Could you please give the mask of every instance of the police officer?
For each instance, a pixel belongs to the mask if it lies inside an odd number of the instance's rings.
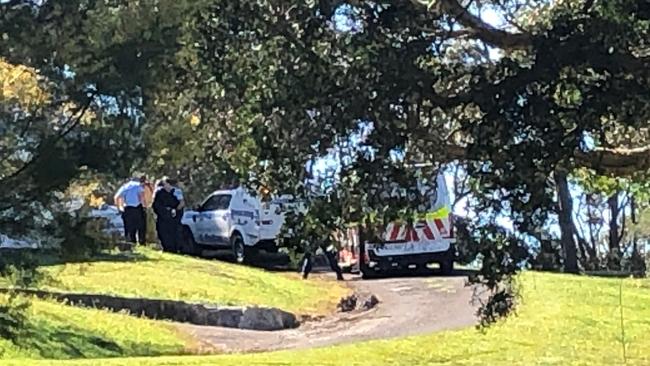
[[[171,192],[176,198],[180,202],[176,208],[177,212],[181,214],[176,216],[179,217],[179,223],[183,212],[185,207],[185,203],[184,196],[182,190],[178,186],[177,180],[165,177],[158,181],[154,190],[154,196],[155,198],[155,193],[164,188],[166,183],[171,186]]]
[[[153,209],[156,215],[156,229],[164,251],[178,252],[181,238],[181,219],[183,214],[184,202],[182,191],[174,186],[176,182],[166,177],[161,179],[154,195],[153,205]]]
[[[116,205],[121,214],[124,226],[126,240],[132,243],[136,243],[145,244],[145,224],[144,219],[145,215],[144,208],[145,199],[144,194],[144,184],[147,178],[143,176],[139,178],[133,178],[121,186],[115,194],[114,199]]]
[[[303,277],[303,279],[307,279],[310,272],[311,272],[313,265],[312,266],[314,252],[319,248],[323,251],[327,259],[331,269],[336,273],[337,280],[342,281],[344,280],[341,269],[338,263],[336,256],[337,253],[335,245],[328,245],[325,243],[319,243],[313,248],[307,243],[304,255],[302,259],[302,266],[301,270]]]
[[[148,210],[152,207],[153,196],[155,189],[154,184],[147,179],[146,178],[143,184],[144,194],[144,209],[142,210],[143,216],[143,232],[148,233],[147,227],[149,223],[148,216]]]

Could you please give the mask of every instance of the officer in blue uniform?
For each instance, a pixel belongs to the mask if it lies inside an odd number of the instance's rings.
[[[132,243],[136,243],[145,244],[145,227],[144,216],[145,218],[144,207],[145,200],[144,193],[144,185],[146,182],[146,177],[143,176],[139,178],[133,178],[121,186],[115,194],[114,199],[116,205],[121,214],[124,226],[126,240]]]

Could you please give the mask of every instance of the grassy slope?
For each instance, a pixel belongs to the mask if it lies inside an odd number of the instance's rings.
[[[197,259],[163,253],[148,249],[140,249],[132,260],[114,256],[101,260],[85,263],[71,263],[46,267],[46,272],[55,280],[44,287],[51,290],[108,294],[123,296],[183,300],[192,302],[213,303],[224,305],[262,305],[271,306],[299,313],[312,314],[326,313],[333,310],[338,300],[349,291],[337,283],[314,280],[302,281],[297,274],[280,274],[222,262]]]
[[[324,349],[246,355],[175,357],[104,360],[88,360],[80,365],[268,365],[339,365],[484,365],[617,365],[623,363],[620,333],[619,286],[622,280],[530,273],[522,277],[524,299],[518,314],[483,334],[473,329],[467,329],[397,340],[376,341]],[[646,280],[624,280],[623,285],[623,301],[628,365],[649,365],[650,359],[650,282]]]
[[[52,290],[175,299],[197,302],[244,305],[267,305],[302,313],[324,313],[333,309],[338,301],[348,290],[340,284],[315,280],[304,281],[296,275],[272,273],[242,266],[167,254],[143,248],[133,255],[108,255],[89,262],[52,265],[43,267],[49,278],[43,287]],[[0,365],[12,359],[39,358],[51,358],[55,359],[145,356],[185,354],[196,351],[197,345],[186,335],[179,334],[168,324],[105,311],[72,307],[50,301],[34,300],[30,311],[28,328],[17,344],[0,339]]]
[[[0,339],[0,359],[43,358],[63,359],[68,358],[161,355],[181,354],[187,353],[192,344],[188,337],[177,332],[167,323],[147,320],[126,315],[99,310],[78,308],[51,301],[34,300],[29,310],[28,325],[16,344]]]

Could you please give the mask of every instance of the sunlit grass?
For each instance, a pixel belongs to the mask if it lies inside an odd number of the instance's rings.
[[[306,365],[551,365],[565,366],[620,365],[624,363],[619,300],[619,285],[623,285],[623,313],[625,332],[625,351],[628,365],[650,365],[650,280],[606,279],[535,273],[527,273],[521,277],[523,300],[517,315],[483,333],[471,328],[403,339],[375,341],[321,349],[245,355],[203,356],[98,360],[90,360],[74,364],[87,365]]]
[[[304,281],[297,274],[273,273],[263,270],[223,262],[199,259],[164,253],[149,249],[139,249],[132,258],[115,256],[99,260],[81,263],[71,263],[44,267],[51,280],[42,287],[50,290],[105,294],[134,297],[181,300],[202,303],[212,303],[222,305],[262,305],[275,307],[302,314],[322,314],[334,310],[338,300],[349,291],[346,287],[331,281],[323,281],[316,279]]]

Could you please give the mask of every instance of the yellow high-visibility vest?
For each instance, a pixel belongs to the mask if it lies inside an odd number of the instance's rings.
[[[429,211],[423,214],[419,214],[414,217],[415,220],[421,220],[423,219],[427,221],[437,219],[443,219],[448,218],[451,212],[450,207],[444,206],[434,211]],[[348,224],[347,223],[347,227],[351,227],[350,228],[358,226],[358,222],[352,222]],[[400,219],[395,221],[401,221]]]

